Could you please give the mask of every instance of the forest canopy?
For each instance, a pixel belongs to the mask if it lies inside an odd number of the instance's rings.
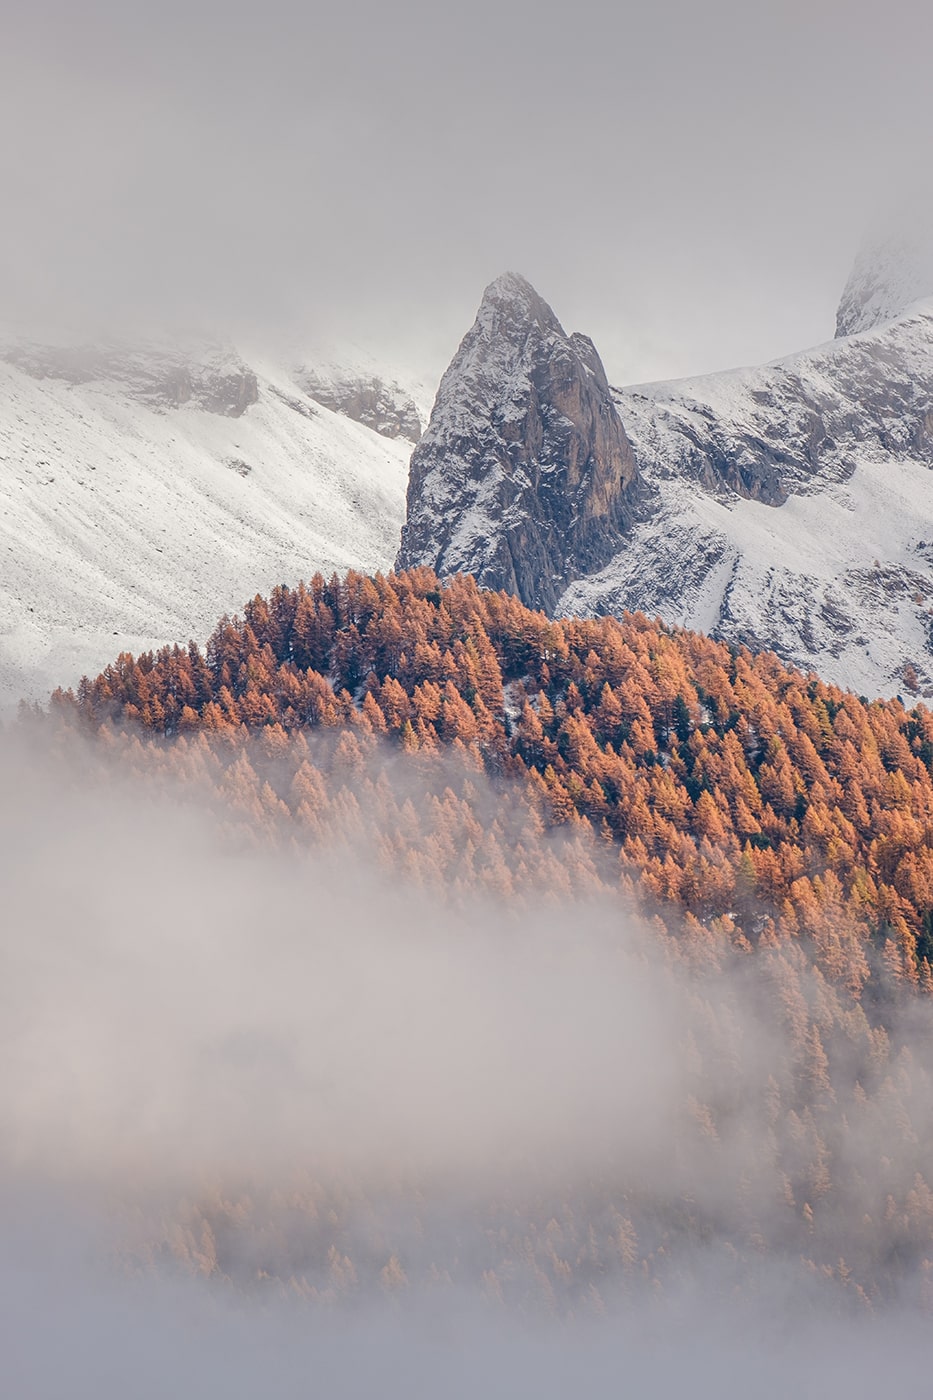
[[[220,990],[228,959],[250,951],[250,984],[280,985],[294,1022],[264,1026],[262,1045],[303,1046],[309,1079],[286,1118],[295,1159],[269,1180],[242,1181],[242,1151],[209,1188],[193,1183],[176,1208],[143,1223],[136,1261],[168,1258],[190,1272],[283,1286],[327,1303],[375,1290],[478,1284],[494,1300],[566,1310],[601,1306],[618,1290],[674,1286],[713,1246],[743,1288],[765,1259],[790,1262],[794,1278],[862,1308],[902,1295],[929,1309],[933,1271],[933,1198],[925,1177],[933,1143],[930,944],[933,903],[933,714],[892,701],[869,703],[777,661],[642,617],[551,620],[505,595],[420,570],[383,577],[352,573],[253,598],[238,617],[221,619],[204,650],[193,643],[117,660],[97,677],[23,715],[23,735],[36,735],[54,806],[35,804],[42,854],[65,802],[63,851],[79,840],[81,803],[112,804],[109,824],[92,820],[81,861],[62,860],[66,908],[87,864],[94,888],[112,886],[111,849],[153,862],[131,886],[148,892],[129,923],[114,909],[120,955],[113,1026],[123,1027],[126,956],[162,959],[176,1028],[192,966],[206,971],[190,1037],[200,1047],[204,1007],[239,1018]],[[449,986],[469,985],[454,1062],[474,1065],[498,995],[503,1044],[551,1046],[559,1014],[569,1058],[552,1069],[576,1105],[604,1084],[598,1111],[585,1116],[606,1149],[584,1165],[533,1151],[515,1124],[523,1092],[504,1092],[505,1128],[493,1136],[514,1170],[518,1146],[535,1166],[511,1196],[477,1177],[459,1202],[431,1205],[431,1167],[414,1168],[415,1196],[394,1176],[364,1187],[348,1171],[328,1176],[312,1150],[321,1112],[318,1064],[332,1061],[334,1045],[314,1039],[322,1025],[387,1026],[374,1060],[419,1029],[408,1072],[390,1076],[404,1123],[421,1067],[438,1061],[437,1008],[428,994],[400,1021],[380,996],[372,1015],[355,1004],[356,984],[328,976],[327,948],[383,983],[416,984],[433,957],[450,960]],[[605,1053],[597,1073],[566,1079],[578,1047],[593,1047],[595,1004],[603,1005],[609,1044],[633,1019],[642,967],[656,968],[684,1010],[672,1016],[645,994],[638,1053]],[[154,813],[174,821],[188,807],[220,827],[222,859],[185,858],[178,882],[149,826]],[[594,968],[592,987],[563,1003],[554,950],[569,969]],[[546,1091],[535,1112],[562,1127],[561,1150],[583,1146]],[[277,1049],[266,1103],[294,1082],[289,1049]],[[509,1057],[472,1092],[479,1123],[489,1126],[485,1082],[508,1084]],[[618,1005],[605,1006],[605,986],[619,950],[628,950]],[[542,977],[548,987],[546,1012],[517,1036]],[[74,998],[70,976],[48,1015],[56,1027]],[[465,1220],[475,1247],[462,1253],[449,1215]],[[652,1094],[648,1074],[668,1065],[675,1083]],[[638,1114],[624,1108],[631,1089],[651,1101]],[[107,1066],[123,1064],[118,1031]],[[283,976],[292,957],[304,960],[301,975]],[[198,1123],[218,1111],[210,1094]],[[327,1014],[307,1015],[313,993]]]
[[[443,585],[430,570],[384,575],[349,573],[254,597],[238,617],[221,619],[203,651],[194,642],[136,656],[123,653],[95,679],[53,697],[52,712],[117,741],[140,737],[183,764],[194,739],[225,753],[223,784],[270,829],[296,822],[324,834],[329,824],[348,821],[339,775],[363,767],[388,745],[418,760],[421,771],[453,758],[498,782],[544,826],[596,836],[603,870],[612,851],[613,876],[646,907],[681,920],[684,934],[703,946],[719,938],[741,948],[804,939],[823,974],[858,995],[873,971],[926,992],[933,990],[933,714],[922,705],[907,711],[899,700],[869,702],[786,666],[772,654],[751,652],[643,617],[550,620],[504,593],[484,591],[463,575]],[[448,877],[464,849],[440,838],[431,813],[411,811],[392,830],[409,868],[426,881]],[[523,879],[494,849],[502,834],[473,811],[476,867],[505,890]],[[325,773],[306,748],[312,730],[332,738]],[[438,802],[457,799],[437,768]]]

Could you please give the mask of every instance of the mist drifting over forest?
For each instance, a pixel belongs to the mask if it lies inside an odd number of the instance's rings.
[[[585,327],[605,360],[602,411],[615,416],[610,387],[768,360],[831,337],[839,294],[863,240],[893,229],[928,243],[931,12],[912,3],[602,3],[342,4],[6,0],[0,58],[0,358],[10,389],[0,460],[23,507],[4,534],[0,626],[18,679],[114,646],[112,666],[0,729],[0,1384],[16,1400],[282,1397],[774,1397],[921,1392],[929,1372],[933,1271],[933,714],[855,695],[761,655],[640,616],[554,619],[425,568],[388,576],[406,466],[432,394],[485,285],[511,267],[547,289],[568,327]],[[161,535],[192,571],[210,557],[210,530],[227,535],[229,577],[269,592],[196,644],[128,655],[194,606],[174,597]],[[918,416],[889,425],[888,349],[854,350],[853,441],[865,374],[892,462],[927,434],[921,337],[896,382]],[[877,606],[913,597],[906,643],[930,635],[924,524],[914,558],[876,559],[860,580]],[[787,395],[815,479],[822,445],[810,397]],[[349,381],[315,380],[313,348],[349,347]],[[718,510],[741,475],[726,452],[707,485]],[[453,422],[509,400],[514,364],[499,395],[451,407]],[[883,674],[920,697],[925,677],[902,658]],[[46,350],[59,343],[122,348],[82,363]],[[264,469],[279,451],[286,471],[258,513]],[[198,479],[181,512],[172,474]],[[159,340],[209,349],[162,359]],[[828,484],[848,511],[841,458]],[[762,448],[757,418],[734,451]],[[293,572],[302,539],[324,553]],[[746,385],[755,413],[775,388]]]
[[[249,845],[192,769],[142,782],[142,759],[36,729],[3,738],[2,828],[5,874],[0,1275],[7,1301],[6,1384],[40,1394],[248,1394],[434,1394],[563,1394],[582,1383],[594,1393],[700,1393],[821,1394],[828,1383],[867,1396],[883,1381],[911,1385],[926,1362],[922,1336],[928,1266],[884,1194],[914,1189],[931,1141],[929,1007],[910,998],[887,1016],[892,1056],[872,1092],[857,1035],[846,1044],[825,1004],[830,991],[817,973],[800,978],[803,1003],[822,1019],[832,1065],[800,1061],[786,996],[764,956],[719,956],[705,972],[669,953],[628,904],[547,889],[517,902],[462,888],[456,897],[429,890],[344,833],[307,850],[288,840]],[[385,753],[372,770],[401,802],[424,808],[437,783]],[[508,799],[469,769],[470,802],[510,827]],[[516,810],[504,845],[512,864],[531,842]],[[567,836],[539,834],[561,870],[576,860]],[[364,776],[337,767],[333,800],[364,791]],[[439,778],[459,791],[465,777],[453,758]],[[328,765],[326,735],[310,751],[323,773]],[[818,1240],[807,1220],[806,1192],[817,1206]],[[871,1103],[851,1089],[858,1075],[869,1084]]]

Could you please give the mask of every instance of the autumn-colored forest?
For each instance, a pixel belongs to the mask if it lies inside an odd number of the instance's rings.
[[[933,988],[933,713],[892,701],[867,702],[779,663],[643,617],[553,621],[462,576],[442,585],[428,570],[385,576],[346,575],[254,598],[237,619],[223,618],[203,651],[193,644],[119,659],[99,676],[52,698],[51,715],[23,714],[90,779],[113,773],[149,798],[205,795],[228,840],[244,853],[341,847],[481,920],[483,907],[533,927],[544,909],[580,928],[640,910],[648,944],[687,992],[691,1013],[674,1035],[685,1091],[674,1112],[667,1184],[608,1168],[589,1184],[549,1182],[515,1209],[505,1198],[462,1205],[471,1251],[460,1251],[443,1203],[399,1185],[377,1201],[348,1182],[320,1181],[303,1161],[287,1188],[226,1181],[144,1225],[134,1261],[167,1258],[189,1270],[332,1301],[366,1290],[479,1283],[491,1298],[561,1310],[596,1309],[617,1289],[664,1289],[702,1245],[746,1288],[763,1259],[779,1256],[803,1271],[799,1278],[861,1308],[901,1295],[933,1308],[933,1192],[925,1180],[933,1144],[933,1065],[922,1028]]]
[[[933,712],[893,700],[869,702],[787,667],[771,654],[755,655],[642,617],[550,620],[505,594],[482,591],[466,576],[444,585],[427,569],[383,577],[349,574],[254,598],[239,617],[221,619],[204,652],[192,643],[138,656],[123,654],[97,678],[53,698],[53,709],[122,740],[140,734],[175,740],[166,750],[180,766],[212,746],[240,753],[235,767],[223,766],[225,791],[252,814],[255,830],[293,821],[321,830],[349,819],[335,798],[334,780],[306,748],[312,730],[329,735],[337,774],[361,767],[374,746],[392,745],[418,759],[422,773],[447,755],[504,783],[543,825],[593,833],[618,862],[618,879],[650,909],[682,918],[683,935],[701,950],[722,939],[742,948],[804,940],[825,976],[857,995],[874,970],[928,992],[933,989]],[[540,884],[541,871],[499,855],[503,832],[478,809],[459,813],[471,831],[466,846],[448,830],[458,798],[437,771],[438,789],[433,809],[386,815],[382,835],[417,878],[478,881],[503,889]],[[567,848],[565,884],[585,885],[592,860]]]

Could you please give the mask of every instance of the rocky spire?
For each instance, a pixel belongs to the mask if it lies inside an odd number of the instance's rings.
[[[591,341],[580,335],[567,335],[549,306],[523,277],[507,273],[487,287],[474,324],[441,382],[428,428],[412,457],[399,567],[429,565],[443,575],[459,571],[473,572],[483,585],[512,591],[526,604],[552,610],[568,583],[603,566],[621,546],[619,536],[637,515],[645,491],[631,448],[612,401],[603,366]]]

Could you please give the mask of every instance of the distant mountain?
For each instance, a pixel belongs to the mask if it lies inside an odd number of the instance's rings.
[[[867,242],[857,256],[839,304],[836,321],[836,336],[841,337],[873,329],[901,315],[915,302],[930,295],[933,288],[933,252],[919,240],[902,237]]]
[[[390,566],[403,518],[407,459],[422,425],[413,396],[363,363],[284,366],[268,363],[218,344],[81,346],[7,342],[0,355],[0,706],[98,669],[116,645],[137,648],[206,634],[218,613],[258,588],[352,565],[373,570]]]
[[[394,382],[387,382],[377,374],[364,370],[340,368],[312,364],[300,366],[295,372],[296,381],[304,392],[319,404],[372,429],[383,437],[404,439],[413,445],[420,440],[423,426],[419,409],[412,395]]]
[[[257,590],[333,569],[428,565],[444,577],[463,570],[554,615],[615,613],[635,609],[761,649],[867,694],[933,694],[933,302],[916,294],[933,283],[920,256],[903,247],[862,255],[840,302],[836,340],[771,365],[613,391],[591,340],[565,331],[546,302],[519,276],[494,281],[444,378],[425,432],[420,387],[358,355],[298,354],[276,362],[214,343],[98,347],[8,342],[0,347],[0,705],[99,668],[115,645],[136,649],[206,634],[217,614]]]
[[[565,336],[546,304],[521,279],[502,279],[487,291],[479,317],[442,383],[429,427],[413,461],[400,564],[426,563],[446,574],[462,567],[552,613],[617,613],[634,608],[758,648],[771,647],[786,659],[864,693],[933,692],[933,302],[915,302],[916,283],[887,281],[889,300],[882,302],[880,273],[873,292],[863,275],[850,282],[840,310],[840,324],[872,322],[870,328],[768,366],[612,392],[618,424],[610,424],[598,356],[589,350],[604,439],[618,446],[608,508],[599,516],[598,547],[604,563],[574,548],[587,508],[553,462],[561,443],[581,436],[577,409],[546,398],[547,437],[536,428],[542,400],[536,357],[556,353],[560,375],[582,376],[571,356],[585,339]],[[520,567],[504,568],[528,538],[533,542]],[[544,451],[546,492],[533,489]],[[901,315],[903,296],[914,305]]]

